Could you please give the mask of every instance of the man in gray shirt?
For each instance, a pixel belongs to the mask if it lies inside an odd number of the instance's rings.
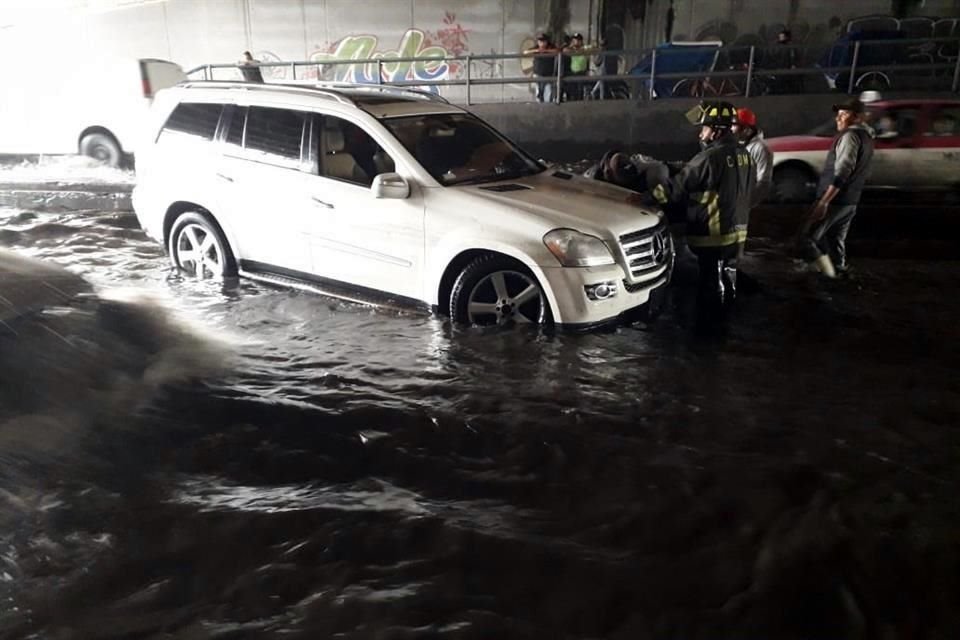
[[[845,240],[856,211],[867,176],[874,149],[874,131],[863,122],[864,106],[860,100],[852,99],[844,103],[832,106],[836,116],[837,134],[828,153],[817,191],[817,200],[808,217],[801,241],[805,259],[827,277],[833,278],[847,270]]]
[[[747,108],[738,108],[737,113],[737,122],[732,129],[749,153],[756,167],[757,181],[753,194],[751,205],[755,207],[763,202],[771,192],[773,169],[773,154],[765,143],[763,134],[757,123],[757,118],[754,112]]]

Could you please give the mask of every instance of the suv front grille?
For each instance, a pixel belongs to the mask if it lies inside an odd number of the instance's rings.
[[[621,235],[619,239],[620,245],[627,262],[627,268],[631,280],[635,283],[655,279],[663,273],[664,269],[668,267],[672,257],[672,243],[668,228],[662,223],[654,227]]]

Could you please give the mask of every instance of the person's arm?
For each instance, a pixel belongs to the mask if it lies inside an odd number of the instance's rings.
[[[671,178],[665,184],[657,185],[652,192],[653,197],[659,204],[664,205],[672,203],[680,203],[690,195],[704,190],[704,185],[709,183],[709,165],[706,154],[698,154],[676,175]]]
[[[856,165],[856,161],[860,151],[861,143],[859,136],[854,131],[847,131],[841,137],[838,144],[834,168],[834,180],[827,188],[815,205],[811,215],[813,222],[822,219],[825,215],[830,204],[849,179]]]
[[[752,206],[755,206],[767,198],[772,182],[772,166],[773,154],[765,144],[755,144],[748,148],[756,169],[755,173],[756,179],[755,187],[753,191]]]

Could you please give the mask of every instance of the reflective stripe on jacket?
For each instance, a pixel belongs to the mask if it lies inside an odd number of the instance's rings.
[[[748,152],[731,134],[727,133],[691,159],[677,175],[664,184],[658,185],[653,191],[654,198],[662,205],[685,202],[687,209],[687,242],[690,247],[723,247],[745,242],[747,235],[747,226],[751,204],[750,200],[756,183],[756,170]]]

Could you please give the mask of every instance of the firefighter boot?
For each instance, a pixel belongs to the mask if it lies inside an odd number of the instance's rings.
[[[721,272],[723,291],[723,303],[724,307],[729,308],[735,302],[737,290],[736,291],[737,279],[737,269],[735,264],[724,263]]]

